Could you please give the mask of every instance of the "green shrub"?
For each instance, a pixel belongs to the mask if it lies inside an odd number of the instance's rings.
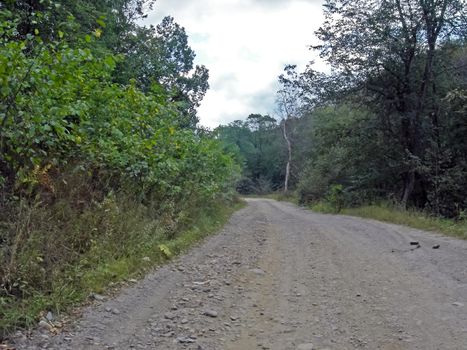
[[[327,202],[329,203],[336,213],[340,212],[344,205],[344,191],[343,186],[339,184],[336,184],[331,186],[326,197]]]
[[[192,242],[193,238],[180,242],[180,233],[201,219],[219,212],[234,199],[233,185],[238,168],[229,155],[225,154],[219,142],[207,133],[202,134],[182,126],[180,122],[184,117],[179,104],[173,101],[159,84],[154,83],[154,93],[140,91],[133,82],[126,86],[113,83],[112,75],[119,58],[93,46],[98,36],[86,35],[72,47],[64,40],[45,42],[37,34],[17,37],[16,22],[5,21],[0,24],[0,99],[4,102],[0,106],[0,302],[10,307],[0,307],[0,328],[30,324],[45,307],[60,309],[81,298],[90,290],[101,290],[107,282],[132,274],[143,266],[140,259],[147,257],[154,263],[166,258],[159,248],[162,243],[175,253]],[[203,233],[198,232],[192,237],[201,237]],[[209,226],[214,227],[215,221],[210,221]]]

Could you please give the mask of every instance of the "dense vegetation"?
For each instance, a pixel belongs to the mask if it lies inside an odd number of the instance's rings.
[[[276,118],[256,113],[211,132],[198,127],[196,110],[209,87],[207,67],[194,65],[195,54],[189,46],[185,30],[169,16],[156,26],[144,27],[137,24],[154,5],[154,0],[20,0],[7,0],[0,4],[0,337],[5,330],[34,323],[43,310],[58,312],[114,281],[118,281],[176,253],[217,225],[228,215],[225,205],[232,201],[234,180],[240,193],[267,193],[278,190],[295,191],[302,203],[324,203],[336,210],[387,201],[449,218],[466,219],[467,202],[467,9],[465,0],[363,0],[359,1],[327,0],[324,7],[326,21],[316,33],[322,43],[314,48],[329,63],[330,73],[317,72],[311,63],[304,72],[297,72],[295,66],[287,66],[280,78]],[[243,176],[238,180],[237,162],[243,165]]]
[[[415,207],[433,214],[453,218],[465,218],[467,205],[467,87],[466,2],[458,0],[421,0],[357,1],[326,0],[324,7],[326,21],[317,32],[321,44],[314,47],[331,67],[330,73],[326,74],[315,71],[311,63],[304,72],[296,72],[295,66],[287,66],[280,80],[282,87],[278,94],[279,123],[267,118],[267,123],[235,122],[217,129],[219,137],[244,163],[244,178],[237,188],[246,193],[259,192],[283,188],[288,157],[286,139],[280,135],[287,135],[292,144],[291,183],[303,203],[329,202],[338,210],[344,206],[355,206],[387,200],[403,207]]]
[[[188,45],[186,31],[168,16],[156,27],[140,27],[137,22],[154,1],[138,0],[99,1],[82,0],[76,1],[24,1],[0,2],[0,335],[7,328],[34,323],[40,312],[48,309],[56,312],[112,281],[136,272],[139,267],[171,255],[188,241],[221,221],[217,216],[223,206],[232,200],[231,182],[236,170],[235,164],[209,132],[197,128],[196,109],[208,87],[208,72],[205,66],[193,66],[195,54]],[[183,229],[191,233],[187,236],[178,236]]]

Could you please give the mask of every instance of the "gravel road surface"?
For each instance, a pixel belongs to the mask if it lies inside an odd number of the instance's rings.
[[[117,297],[98,301],[85,309],[82,317],[58,335],[52,336],[45,327],[30,337],[17,338],[17,349],[152,349],[237,350],[270,349],[276,350],[413,349],[467,350],[467,242],[394,225],[345,216],[317,214],[290,204],[266,199],[248,199],[248,206],[234,214],[224,229],[170,264],[160,268],[141,281],[121,291]]]

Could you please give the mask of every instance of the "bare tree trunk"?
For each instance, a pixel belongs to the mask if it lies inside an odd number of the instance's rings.
[[[287,194],[288,190],[288,185],[290,176],[290,172],[291,160],[292,156],[291,143],[287,133],[287,127],[286,123],[288,118],[286,118],[285,120],[284,118],[283,129],[283,135],[285,140],[287,144],[288,154],[288,158],[286,168],[286,172],[284,184],[284,194]]]
[[[401,206],[403,209],[407,209],[407,205],[411,195],[415,186],[415,172],[416,171],[412,170],[406,174],[406,177],[404,181],[404,187],[403,194],[401,200]]]

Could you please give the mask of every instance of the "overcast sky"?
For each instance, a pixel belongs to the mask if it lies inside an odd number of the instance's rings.
[[[275,93],[278,89],[277,78],[282,72],[285,64],[296,64],[303,69],[310,60],[315,60],[318,65],[314,68],[324,69],[324,65],[317,60],[316,53],[309,50],[308,46],[316,42],[313,32],[320,26],[323,19],[321,6],[324,0],[157,0],[154,10],[145,22],[156,25],[167,15],[173,16],[176,22],[185,27],[189,38],[189,44],[196,53],[196,64],[204,64],[210,71],[210,89],[206,95],[198,112],[201,124],[213,128],[221,124],[226,124],[237,119],[245,119],[250,113],[274,114]]]

